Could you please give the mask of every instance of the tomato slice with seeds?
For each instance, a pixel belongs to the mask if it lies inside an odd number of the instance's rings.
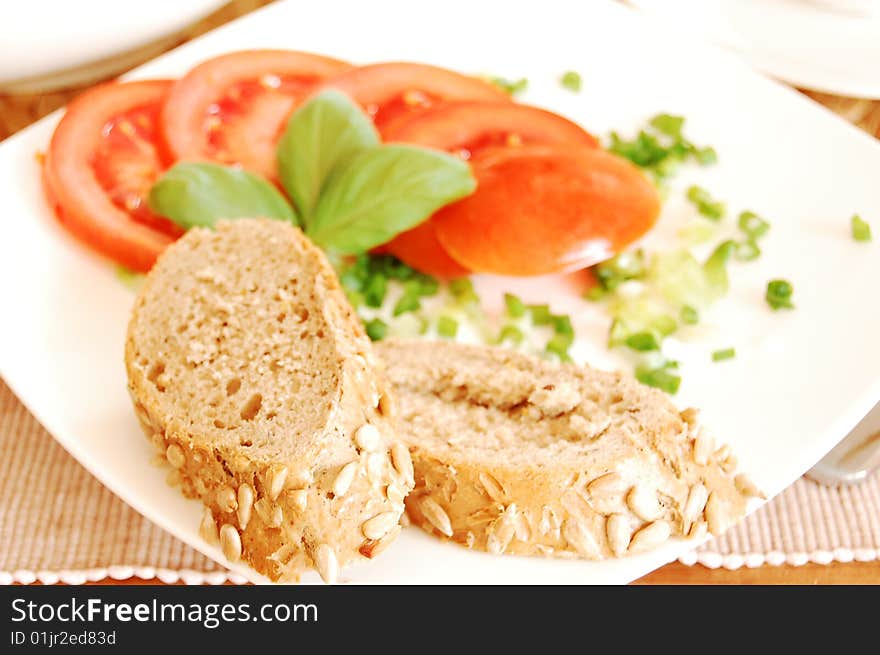
[[[271,179],[277,178],[275,149],[289,115],[320,81],[351,68],[350,64],[323,56],[287,50],[253,50],[236,52],[211,59],[195,67],[175,84],[171,90],[162,112],[162,131],[169,149],[175,159],[192,160],[209,160],[227,164],[237,164]]]
[[[147,196],[153,183],[164,170],[168,162],[161,149],[158,137],[158,118],[161,105],[171,85],[170,81],[141,81],[124,83],[113,82],[95,88],[75,99],[68,107],[53,135],[44,163],[44,180],[49,199],[64,227],[99,252],[134,270],[147,272],[158,255],[183,231],[167,219],[153,214],[147,204]]]
[[[410,143],[458,154],[468,160],[489,148],[505,146],[513,148],[533,144],[556,144],[577,145],[588,148],[599,148],[598,140],[578,125],[559,115],[539,108],[511,103],[465,102],[451,102],[394,121],[385,131],[386,140]],[[411,230],[399,235],[386,244],[386,250],[415,268],[440,277],[454,277],[466,274],[468,270],[447,253],[437,238],[433,218]]]
[[[630,162],[600,149],[579,147],[533,145],[516,148],[492,148],[474,157],[472,164],[478,183],[478,192],[440,210],[432,219],[439,242],[456,261],[473,270],[506,275],[527,276],[576,270],[602,261],[646,232],[656,221],[660,208],[659,196],[653,184]]]
[[[449,101],[478,100],[492,102],[511,102],[509,96],[489,82],[441,68],[427,65],[403,62],[389,62],[354,68],[323,83],[319,89],[331,87],[342,91],[358,102],[372,118],[377,128],[384,137],[386,129],[391,127],[396,121]]]

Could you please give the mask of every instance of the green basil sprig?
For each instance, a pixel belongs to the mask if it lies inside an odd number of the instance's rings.
[[[328,89],[308,101],[292,115],[277,148],[280,179],[293,204],[266,179],[235,167],[199,162],[182,162],[173,166],[154,184],[149,197],[150,209],[184,227],[211,226],[218,220],[245,217],[269,217],[301,224],[308,236],[325,249],[345,254],[362,253],[421,223],[443,206],[472,193],[477,186],[469,166],[458,158],[435,150],[400,144],[382,145],[371,121],[353,101],[339,91]]]

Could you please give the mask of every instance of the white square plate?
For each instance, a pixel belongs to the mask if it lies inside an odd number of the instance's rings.
[[[880,144],[794,92],[757,75],[729,55],[663,31],[618,5],[605,2],[571,3],[544,0],[540,3],[448,2],[437,4],[374,2],[279,3],[225,26],[139,69],[133,77],[176,76],[207,57],[235,49],[277,47],[315,51],[360,63],[400,59],[435,63],[462,71],[530,78],[526,101],[551,107],[601,135],[613,128],[629,134],[660,110],[683,114],[692,140],[717,147],[720,164],[681,176],[680,186],[698,180],[737,211],[748,207],[769,218],[773,225],[758,262],[736,267],[730,295],[705,317],[705,327],[694,342],[673,344],[685,378],[676,402],[702,407],[706,422],[734,447],[743,468],[772,496],[787,486],[839,441],[880,398],[880,308],[873,285],[880,279],[879,245],[854,243],[849,234],[849,216],[857,212],[880,228]],[[148,464],[152,449],[137,427],[126,391],[122,342],[133,295],[115,279],[112,267],[66,235],[54,219],[42,196],[35,153],[45,147],[59,116],[52,115],[0,145],[0,285],[0,372],[15,392],[64,447],[107,486],[149,519],[221,563],[223,556],[196,536],[201,507],[164,485],[164,472]],[[649,554],[598,563],[487,556],[436,540],[411,528],[381,558],[346,569],[344,579],[357,582],[446,583],[622,583],[637,578],[695,545],[678,539]],[[502,287],[573,313],[579,336],[577,355],[602,367],[618,364],[603,348],[608,318],[553,281],[479,280],[490,300]],[[794,283],[796,310],[774,313],[762,301],[766,281],[785,276]],[[693,214],[675,189],[650,240],[660,240]],[[560,90],[556,78],[569,68],[581,71],[585,85],[581,95]],[[728,345],[737,347],[737,359],[712,365],[708,352]],[[233,567],[254,580],[251,570]]]

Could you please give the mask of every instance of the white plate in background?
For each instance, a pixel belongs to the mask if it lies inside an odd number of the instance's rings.
[[[673,35],[711,41],[735,50],[755,68],[794,85],[818,91],[846,96],[880,99],[880,1],[828,0],[625,0],[629,4],[642,10],[662,26],[669,26]]]
[[[459,70],[531,78],[526,101],[551,107],[601,135],[612,129],[630,134],[660,110],[686,115],[686,131],[696,143],[716,146],[720,164],[683,173],[649,242],[661,240],[694,212],[681,198],[680,189],[695,180],[728,203],[732,214],[749,207],[773,221],[759,261],[735,268],[730,295],[706,316],[700,341],[678,345],[684,381],[676,403],[700,406],[713,431],[731,444],[743,467],[772,497],[828,452],[880,399],[880,306],[870,294],[880,276],[880,244],[856,244],[849,235],[849,218],[855,211],[880,226],[879,144],[818,105],[756,73],[727,52],[668,38],[644,17],[611,2],[478,3],[449,0],[426,17],[420,5],[379,0],[369,3],[284,3],[272,5],[194,41],[136,71],[137,77],[178,75],[208,56],[246,47],[285,47],[313,51],[361,62],[407,59],[444,65]],[[153,450],[139,430],[126,391],[122,344],[133,295],[115,279],[112,266],[69,237],[57,224],[42,196],[34,152],[45,147],[58,118],[55,114],[0,144],[0,308],[0,374],[51,434],[95,476],[147,518],[221,563],[220,551],[203,543],[196,533],[201,507],[165,485],[163,471],[149,465]],[[678,539],[651,553],[598,563],[484,555],[436,539],[409,528],[383,557],[347,568],[343,579],[359,582],[432,583],[622,583],[635,579],[694,547]],[[577,354],[604,367],[617,363],[603,349],[608,317],[552,281],[482,281],[489,301],[503,289],[572,313],[579,335]],[[773,313],[762,300],[768,278],[785,277],[794,282],[796,311]],[[560,89],[555,79],[568,69],[580,70],[584,83],[581,95]],[[722,364],[711,364],[710,351],[735,345],[738,357]],[[235,565],[235,569],[254,579],[252,571]]]

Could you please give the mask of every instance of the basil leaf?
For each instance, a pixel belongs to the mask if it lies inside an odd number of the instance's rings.
[[[319,245],[348,254],[359,253],[386,242],[399,233],[412,228],[425,220],[436,210],[473,192],[477,185],[468,164],[456,157],[437,151],[406,145],[386,145],[380,148],[361,152],[334,170],[325,185],[315,212],[306,232]]]
[[[381,141],[372,122],[360,108],[346,94],[330,89],[319,94],[296,111],[289,120],[285,131],[278,145],[277,156],[281,182],[307,225],[318,202],[323,185],[334,167],[364,149],[377,147]]]
[[[276,188],[264,179],[252,173],[236,168],[201,162],[180,162],[169,169],[153,186],[149,195],[149,205],[152,211],[168,218],[180,226],[187,229],[196,226],[213,226],[218,220],[248,217],[264,217],[284,220],[297,224],[297,217],[290,204]]]

